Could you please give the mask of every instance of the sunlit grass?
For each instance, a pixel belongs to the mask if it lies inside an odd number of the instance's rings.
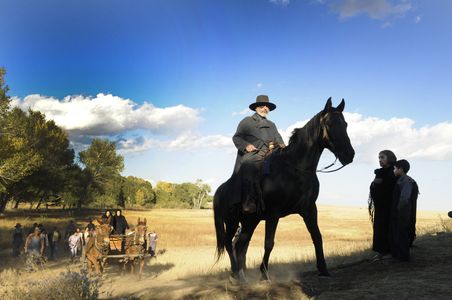
[[[216,242],[213,221],[213,212],[209,210],[185,210],[155,209],[146,211],[127,210],[123,211],[130,225],[136,224],[138,218],[147,218],[148,230],[155,230],[159,236],[157,250],[161,251],[157,258],[147,261],[145,271],[145,279],[140,282],[131,277],[125,277],[128,285],[120,284],[124,280],[120,276],[119,267],[112,264],[107,273],[109,284],[103,286],[103,292],[112,292],[114,296],[126,293],[137,294],[147,287],[156,285],[164,287],[190,278],[204,277],[222,279],[229,270],[229,259],[225,256],[215,265],[215,248]],[[366,208],[319,206],[319,224],[323,237],[324,250],[327,263],[330,268],[370,258],[374,254],[370,251],[372,236],[372,228]],[[275,240],[275,246],[270,259],[269,273],[281,282],[290,282],[299,272],[316,271],[314,248],[309,234],[300,215],[292,215],[280,220]],[[0,245],[8,248],[11,231],[16,223],[20,222],[27,230],[34,222],[41,223],[48,229],[56,225],[63,232],[71,217],[65,212],[60,215],[40,213],[30,218],[25,210],[22,216],[2,218],[0,224]],[[425,234],[452,230],[452,219],[440,218],[437,212],[418,212],[417,230],[418,236]],[[255,232],[248,251],[247,262],[251,277],[258,281],[258,268],[264,253],[264,223],[261,222]],[[68,262],[69,253],[64,253],[63,264],[49,263],[48,268],[38,273],[23,274],[21,281],[33,280],[39,277],[53,277],[63,271]],[[1,252],[3,266],[21,268],[20,264],[15,263],[9,256],[9,252]],[[89,218],[98,216],[92,212],[83,214],[75,218],[77,223],[84,226]],[[234,298],[227,294],[220,294],[225,299]]]

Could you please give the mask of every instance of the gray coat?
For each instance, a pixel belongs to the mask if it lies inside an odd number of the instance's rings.
[[[245,155],[246,154],[251,156],[250,158],[252,161],[256,153],[246,153],[246,145],[251,144],[260,150],[267,150],[269,142],[273,141],[279,144],[285,144],[277,129],[275,124],[267,119],[262,117],[256,113],[254,115],[244,118],[239,124],[235,134],[232,139],[237,149],[238,149],[236,161],[234,169],[234,174],[236,174],[240,168]]]

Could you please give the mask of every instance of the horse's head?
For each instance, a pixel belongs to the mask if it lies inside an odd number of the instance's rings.
[[[96,226],[96,235],[97,241],[103,243],[104,247],[108,247],[110,243],[110,234],[112,230],[112,227],[108,224],[103,224]]]
[[[332,105],[331,96],[327,101],[324,109],[320,114],[320,122],[322,133],[322,139],[325,147],[335,154],[335,155],[343,165],[350,164],[353,160],[355,153],[347,133],[347,124],[342,113],[345,106],[345,102],[343,98],[341,102],[335,109]]]
[[[143,221],[141,221],[139,217],[137,223],[137,225],[135,231],[135,244],[139,244],[141,245],[145,243],[147,228],[147,221],[145,217]]]

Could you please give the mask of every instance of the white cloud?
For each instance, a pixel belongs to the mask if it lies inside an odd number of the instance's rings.
[[[174,150],[178,150],[183,149],[185,150],[201,148],[212,149],[212,148],[233,149],[234,145],[230,136],[220,135],[212,135],[202,136],[197,134],[189,133],[178,136],[175,140],[173,140],[164,144],[163,147]]]
[[[269,0],[269,2],[279,6],[285,7],[289,5],[290,4],[290,0]]]
[[[12,104],[24,110],[30,108],[45,113],[47,118],[52,119],[60,126],[65,129],[71,134],[89,136],[111,135],[138,129],[144,129],[149,131],[154,134],[173,134],[183,131],[190,130],[196,126],[200,119],[199,114],[199,110],[182,105],[173,106],[164,108],[158,108],[149,103],[138,105],[130,99],[125,99],[109,94],[106,95],[101,93],[95,97],[75,96],[68,96],[61,100],[36,94],[27,96],[23,100],[15,98]]]
[[[416,16],[415,19],[415,23],[419,23],[421,20],[421,16]]]
[[[117,141],[118,150],[124,153],[142,152],[154,148],[169,150],[181,150],[206,149],[221,149],[226,151],[235,149],[232,140],[232,136],[220,135],[211,135],[203,136],[199,134],[190,132],[186,132],[170,140],[159,140],[148,138],[141,136],[129,138],[124,138]]]
[[[249,113],[251,110],[248,108],[243,109],[242,111],[238,112],[234,112],[233,111],[232,116],[242,115],[245,115]]]
[[[375,163],[379,151],[386,149],[392,150],[399,158],[413,158],[425,160],[452,160],[452,123],[448,122],[444,122],[433,125],[427,125],[417,129],[413,120],[406,118],[401,118],[381,119],[373,117],[365,117],[360,114],[354,113],[343,113],[348,124],[348,133],[356,153],[355,162],[362,163]],[[307,121],[300,121],[281,131],[282,135],[287,141],[291,134],[294,128],[302,127]]]
[[[152,148],[161,147],[161,141],[149,138],[146,138],[142,136],[137,136],[139,137],[123,138],[115,142],[119,151],[125,154],[126,153],[143,152],[148,150]]]
[[[257,88],[262,88],[263,87],[263,83],[257,83],[256,87],[257,85]]]
[[[345,19],[359,15],[364,14],[373,19],[384,20],[389,18],[398,17],[402,16],[409,11],[412,10],[412,6],[411,1],[403,0],[396,1],[384,0],[341,0],[337,1],[333,1],[331,4],[332,10],[338,13],[341,19]]]

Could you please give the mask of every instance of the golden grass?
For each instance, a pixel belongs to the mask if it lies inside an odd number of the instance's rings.
[[[229,268],[229,259],[225,256],[214,266],[214,258],[216,242],[213,221],[213,212],[209,210],[188,210],[154,209],[146,211],[127,210],[123,212],[130,224],[136,224],[138,218],[147,217],[148,229],[157,231],[159,238],[157,249],[164,253],[147,262],[144,279],[140,282],[130,275],[124,278],[120,277],[119,267],[112,263],[107,272],[107,277],[103,289],[114,296],[129,295],[148,297],[150,289],[163,297],[170,295],[176,297],[193,291],[193,286],[204,284],[203,280],[216,280],[223,285]],[[327,264],[331,267],[352,263],[372,256],[370,251],[372,231],[366,208],[319,206],[319,224],[323,237]],[[300,272],[315,271],[315,258],[311,238],[300,216],[293,215],[282,219],[279,224],[275,240],[275,246],[270,259],[270,275],[278,279],[278,283],[291,282]],[[53,226],[58,226],[62,231],[71,217],[67,215],[59,216],[54,213],[27,215],[26,210],[22,216],[8,214],[0,220],[0,243],[3,247],[8,244],[10,231],[17,221],[28,227],[35,222],[44,224],[49,229]],[[263,255],[264,233],[263,221],[257,228],[250,245],[247,258],[251,280],[258,281],[259,273],[254,267],[259,265]],[[440,219],[438,212],[419,212],[417,224],[418,235],[444,230],[448,225],[452,230],[452,220]],[[56,272],[61,272],[66,264],[56,263],[48,263],[48,270],[43,271],[43,276],[54,276]],[[95,212],[88,212],[74,218],[79,224],[85,225],[89,216],[96,216]],[[10,259],[1,259],[0,266],[9,267],[15,263]],[[231,299],[237,297],[237,290],[230,295],[226,293],[218,294],[225,299]],[[294,295],[298,295],[300,289],[288,284],[286,291],[294,289]],[[268,285],[256,288],[265,291],[269,289]],[[6,258],[10,253],[1,252],[1,256]],[[36,274],[24,276],[33,278]],[[187,287],[187,279],[192,280]],[[178,293],[171,294],[172,290]],[[206,291],[200,291],[201,295]]]

